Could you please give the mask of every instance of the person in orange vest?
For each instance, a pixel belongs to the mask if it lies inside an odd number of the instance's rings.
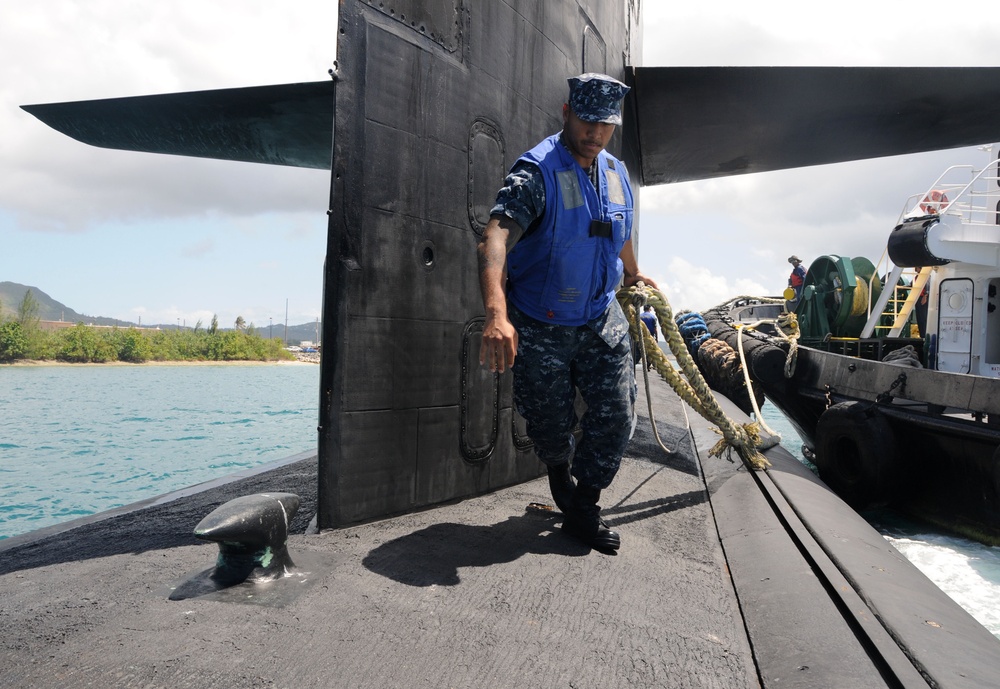
[[[788,279],[788,286],[794,290],[795,294],[794,299],[789,301],[796,302],[799,300],[806,275],[806,270],[801,261],[795,254],[788,258],[788,262],[794,267]]]

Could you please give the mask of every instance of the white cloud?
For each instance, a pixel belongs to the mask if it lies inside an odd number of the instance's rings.
[[[714,274],[709,268],[695,265],[681,257],[673,257],[664,270],[653,272],[650,276],[658,285],[670,303],[675,313],[685,310],[702,311],[722,303],[735,296],[744,294],[764,295],[768,292],[764,286],[753,280],[741,278],[733,279],[723,275]]]
[[[21,109],[19,105],[234,87],[324,80],[335,55],[337,3],[329,0],[297,0],[292,3],[249,0],[131,4],[113,0],[51,0],[41,4],[19,4],[0,11],[0,45],[7,59],[0,62],[0,230],[6,241],[0,257],[0,278],[35,285],[79,311],[91,314],[143,319],[143,323],[187,321],[190,325],[219,308],[219,321],[229,324],[239,315],[258,322],[284,309],[285,298],[290,298],[291,324],[312,320],[320,308],[329,174],[321,171],[111,151],[85,146],[49,128]],[[267,260],[275,277],[262,288],[258,265]],[[197,261],[197,269],[181,268],[184,261]]]
[[[0,278],[37,284],[78,310],[124,314],[142,304],[143,321],[181,317],[193,324],[199,314],[225,308],[219,322],[232,322],[238,314],[259,324],[283,311],[285,297],[290,298],[293,324],[318,316],[329,175],[321,171],[106,151],[85,146],[44,126],[18,105],[204,89],[322,80],[335,55],[336,1],[300,0],[289,3],[254,0],[177,1],[165,3],[124,3],[119,0],[48,0],[43,3],[15,3],[0,12],[0,43],[8,59],[0,62],[0,227],[6,242],[0,261]],[[963,154],[930,154],[643,189],[640,258],[643,269],[669,286],[676,308],[705,308],[741,292],[776,293],[786,284],[788,253],[797,253],[807,261],[821,254],[865,255],[875,261],[905,197],[926,187],[942,168]],[[743,3],[721,0],[715,3],[645,2],[645,65],[996,65],[1000,14],[989,5],[963,0],[944,6],[924,0],[904,4],[845,1],[821,6],[777,0]],[[198,260],[221,257],[201,274],[176,283],[156,260],[210,240],[216,249]],[[109,284],[81,285],[72,279],[78,259],[107,262],[94,270],[135,282],[127,291]],[[257,282],[265,263],[276,278],[261,290]]]

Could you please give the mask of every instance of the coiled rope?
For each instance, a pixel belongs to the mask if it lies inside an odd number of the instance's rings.
[[[860,277],[856,277],[856,287],[853,293],[850,316],[855,317],[867,314],[869,298],[869,292],[868,283]]]
[[[650,288],[641,283],[619,291],[617,297],[630,323],[630,332],[641,344],[644,372],[647,364],[647,350],[652,353],[652,362],[657,371],[679,396],[702,416],[717,426],[723,438],[709,451],[709,456],[718,457],[735,449],[749,469],[765,469],[771,463],[756,449],[760,444],[760,425],[755,422],[741,426],[726,416],[701,374],[674,321],[672,310],[665,296],[658,290]],[[652,305],[666,340],[683,374],[677,371],[659,348],[639,318],[639,312],[644,304]],[[648,390],[648,374],[645,383]]]

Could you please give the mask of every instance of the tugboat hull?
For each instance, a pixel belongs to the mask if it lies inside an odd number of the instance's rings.
[[[795,373],[788,379],[759,381],[767,398],[789,419],[813,454],[822,479],[842,497],[858,509],[883,504],[990,544],[1000,544],[1000,424],[1000,380],[901,366],[799,347]]]

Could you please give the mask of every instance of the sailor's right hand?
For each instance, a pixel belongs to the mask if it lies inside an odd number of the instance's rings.
[[[480,363],[491,371],[503,373],[506,369],[513,366],[517,348],[518,334],[511,322],[505,317],[498,316],[493,318],[488,317],[484,326],[480,355]]]

